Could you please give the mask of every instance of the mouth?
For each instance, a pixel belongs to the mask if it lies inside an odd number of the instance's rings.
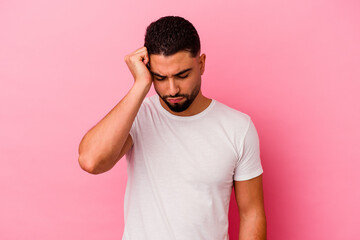
[[[182,97],[178,98],[168,98],[168,101],[172,103],[178,103],[179,102],[184,98]]]

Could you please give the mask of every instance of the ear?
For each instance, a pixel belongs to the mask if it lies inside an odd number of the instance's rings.
[[[203,54],[200,56],[199,63],[200,67],[200,71],[201,75],[204,73],[205,69],[205,64],[206,56],[207,55]]]

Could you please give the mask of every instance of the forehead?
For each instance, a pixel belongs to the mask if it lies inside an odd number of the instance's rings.
[[[190,68],[196,64],[196,56],[195,58],[191,57],[191,56],[190,52],[186,51],[181,51],[169,56],[165,56],[161,54],[152,54],[149,56],[150,60],[150,70],[159,74],[164,75],[172,74],[178,72],[187,68]]]

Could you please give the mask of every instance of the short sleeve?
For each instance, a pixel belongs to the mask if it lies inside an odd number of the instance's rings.
[[[135,143],[137,136],[137,134],[139,127],[138,128],[140,119],[144,114],[144,103],[148,101],[148,100],[146,97],[145,99],[141,104],[133,122],[131,127],[129,131],[129,133],[131,136],[133,140],[133,143]]]
[[[134,142],[136,137],[136,132],[137,124],[138,118],[137,120],[138,116],[137,118],[138,115],[137,114],[133,122],[130,130],[129,133],[130,134],[132,139],[133,139],[133,143]]]
[[[234,180],[237,181],[249,180],[262,174],[263,170],[260,157],[260,147],[258,134],[256,129],[251,119],[250,119],[248,128],[244,137],[243,143],[241,147],[242,149],[242,153],[239,160],[236,165],[234,173]]]
[[[131,154],[133,147],[136,143],[135,144],[137,137],[138,122],[139,110],[135,118],[129,131],[129,135],[131,136],[133,142],[133,146],[131,147],[130,148],[126,154],[127,155],[126,158],[129,159],[130,157],[131,156],[127,154]]]

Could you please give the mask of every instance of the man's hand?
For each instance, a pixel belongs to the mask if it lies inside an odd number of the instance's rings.
[[[125,61],[134,78],[135,83],[138,84],[138,83],[149,88],[150,89],[153,80],[152,75],[147,67],[147,65],[149,62],[149,58],[148,53],[146,47],[141,47],[135,51],[125,56]]]

